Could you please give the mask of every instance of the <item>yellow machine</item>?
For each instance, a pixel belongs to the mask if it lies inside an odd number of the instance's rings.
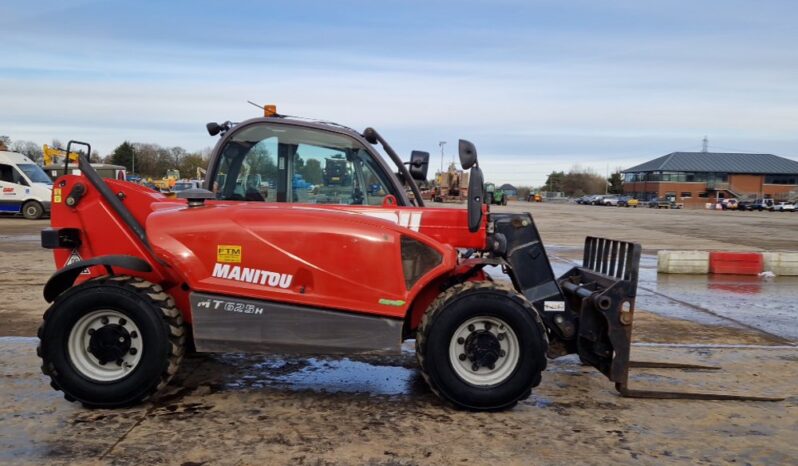
[[[64,149],[49,147],[46,143],[43,147],[43,165],[46,166],[63,163],[63,159],[68,156]],[[72,152],[68,154],[70,163],[71,162],[77,163],[79,157],[79,153]]]
[[[455,164],[451,163],[447,171],[436,173],[434,199],[437,202],[464,202],[467,198],[469,179],[469,173],[462,170],[458,170]]]
[[[174,197],[175,193],[171,192],[176,183],[180,178],[180,172],[175,169],[170,169],[166,171],[166,176],[161,179],[148,179],[148,181],[157,187],[162,193],[167,195],[167,197]]]

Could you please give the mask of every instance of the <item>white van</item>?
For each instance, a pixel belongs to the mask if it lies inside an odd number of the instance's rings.
[[[19,153],[0,151],[0,212],[20,214],[29,219],[38,219],[50,212],[52,181],[40,167],[27,157]]]

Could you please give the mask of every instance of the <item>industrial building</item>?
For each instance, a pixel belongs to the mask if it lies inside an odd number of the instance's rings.
[[[771,198],[777,200],[790,200],[798,197],[798,161],[769,154],[699,152],[674,152],[636,166],[624,170],[624,193],[645,201],[654,198],[670,198],[687,206],[700,207],[709,202],[727,198]]]

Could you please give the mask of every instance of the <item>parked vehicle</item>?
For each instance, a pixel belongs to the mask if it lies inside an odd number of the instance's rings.
[[[623,196],[619,198],[617,206],[622,207],[632,207],[636,208],[639,204],[640,202],[636,198],[629,196]]]
[[[730,199],[724,199],[721,203],[723,209],[726,210],[734,210],[738,209],[739,205],[739,201],[737,199],[733,198],[728,198]]]
[[[789,211],[793,212],[796,211],[796,205],[790,202],[780,202],[775,205],[773,209],[774,211],[785,212]]]
[[[415,180],[425,180],[428,163],[406,166],[377,131],[368,127],[362,134],[341,126],[275,116],[266,107],[264,116],[235,125],[208,123],[209,135],[224,135],[211,154],[205,186],[219,185],[217,192],[189,188],[173,201],[124,181],[102,179],[83,156],[79,159],[82,176],[67,175],[58,180],[66,199],[56,204],[52,228],[42,231],[42,246],[53,249],[57,271],[44,286],[44,299],[54,304],[43,315],[37,352],[44,373],[67,400],[104,408],[130,406],[162,391],[176,372],[189,343],[198,352],[260,351],[301,354],[402,354],[401,341],[414,338],[420,371],[434,393],[459,408],[493,411],[512,407],[538,385],[548,357],[574,353],[609,377],[621,394],[633,396],[638,392],[628,388],[629,352],[641,248],[640,244],[590,237],[585,240],[585,262],[556,279],[530,213],[485,213],[482,173],[473,143],[459,140],[460,165],[470,174],[467,209],[425,207]],[[338,204],[271,202],[240,195],[254,162],[263,159],[256,147],[259,140],[273,140],[281,157],[279,196],[290,194],[298,144],[339,153],[348,165],[323,181],[338,188]],[[513,279],[514,290],[488,279],[481,268],[497,259]],[[384,194],[372,200],[355,184],[344,185],[343,177],[380,180]],[[380,144],[402,175],[398,178],[373,145]],[[472,248],[481,254],[460,260],[457,250]],[[405,185],[415,194],[415,206],[405,193]],[[220,183],[219,167],[230,167]],[[364,283],[352,294],[349,284]]]
[[[52,181],[66,174],[80,175],[80,169],[76,163],[71,163],[67,166],[62,163],[45,165],[41,168]],[[96,163],[91,164],[101,177],[105,178],[121,180],[127,180],[126,167],[119,165]]]
[[[173,192],[178,192],[183,191],[189,189],[200,189],[202,186],[202,182],[198,180],[182,180],[176,182],[172,189]]]
[[[740,211],[749,211],[754,210],[755,201],[753,200],[742,200],[737,202],[737,210]]]
[[[52,188],[53,183],[44,171],[30,159],[22,154],[12,152],[0,151],[0,212],[21,214],[27,219],[37,219],[50,213]],[[60,191],[56,202],[60,202]]]
[[[678,203],[672,198],[661,198],[655,197],[648,202],[649,208],[655,208],[662,209],[660,208],[673,209],[680,209],[685,205],[682,203]]]
[[[607,206],[618,206],[619,201],[619,197],[617,196],[607,196],[602,199],[602,205]]]
[[[758,199],[753,203],[752,209],[757,209],[755,210],[761,211],[765,210],[774,211],[775,206],[776,202],[772,199]]]
[[[507,205],[507,199],[506,195],[503,190],[497,188],[494,183],[489,182],[484,184],[484,203],[491,205]]]
[[[587,204],[592,205],[603,205],[603,200],[605,196],[606,195],[593,195],[588,199]]]
[[[593,196],[588,195],[584,195],[574,200],[578,204],[588,204],[589,202],[588,203],[589,199]]]

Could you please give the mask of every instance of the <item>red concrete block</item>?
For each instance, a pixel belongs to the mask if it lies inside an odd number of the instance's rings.
[[[717,274],[756,275],[762,272],[764,267],[764,261],[762,253],[724,252],[715,251],[710,252],[709,263],[710,273]]]

